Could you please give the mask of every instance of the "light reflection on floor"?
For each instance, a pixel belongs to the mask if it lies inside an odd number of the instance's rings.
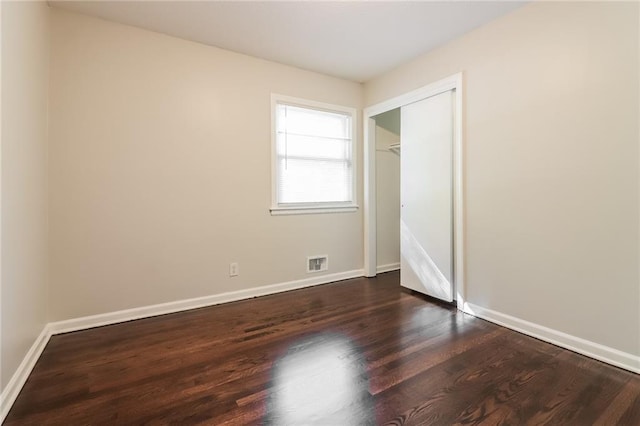
[[[274,364],[269,395],[267,401],[267,415],[263,420],[265,424],[280,425],[337,425],[374,424],[375,420],[372,398],[369,392],[365,361],[355,344],[346,335],[327,333],[309,336],[297,341],[288,348],[287,353]]]

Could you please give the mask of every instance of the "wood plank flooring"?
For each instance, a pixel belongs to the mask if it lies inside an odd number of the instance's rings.
[[[277,425],[431,425],[474,424],[640,425],[640,376],[605,364],[472,317],[418,295],[401,290],[397,271],[369,279],[363,278],[239,302],[151,318],[52,337],[7,418],[5,425],[254,424]]]

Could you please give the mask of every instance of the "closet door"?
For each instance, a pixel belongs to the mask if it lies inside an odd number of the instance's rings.
[[[449,302],[453,300],[453,171],[454,91],[448,91],[403,107],[401,113],[401,285],[414,290]]]

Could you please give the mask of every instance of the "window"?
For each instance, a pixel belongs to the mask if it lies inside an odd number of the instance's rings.
[[[272,214],[293,214],[353,211],[357,209],[354,194],[354,147],[355,109],[331,105],[272,95],[273,113],[273,187]]]

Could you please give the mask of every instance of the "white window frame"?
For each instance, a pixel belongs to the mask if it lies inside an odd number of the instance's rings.
[[[324,103],[271,93],[271,152],[272,162],[271,166],[272,182],[272,196],[270,212],[274,215],[312,214],[323,213],[337,213],[354,212],[358,210],[357,197],[357,178],[356,149],[358,137],[357,132],[357,110],[354,108]],[[352,137],[351,150],[352,172],[352,198],[351,202],[334,203],[330,202],[304,203],[278,203],[278,194],[277,153],[276,149],[277,135],[276,119],[277,115],[276,108],[278,104],[282,104],[345,114],[349,114],[351,118],[351,133]]]

